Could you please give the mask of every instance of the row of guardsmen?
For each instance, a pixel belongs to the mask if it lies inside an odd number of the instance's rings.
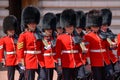
[[[111,24],[112,16],[112,12],[108,9],[104,9],[98,10],[94,9],[89,11],[90,12],[85,13],[82,11],[75,11],[72,9],[66,9],[61,13],[59,13],[55,14],[50,12],[46,13],[43,17],[41,29],[40,30],[37,26],[40,21],[40,13],[39,9],[33,6],[29,6],[25,8],[24,8],[22,12],[21,19],[21,28],[23,31],[19,36],[15,34],[17,33],[16,29],[18,26],[18,22],[15,16],[14,15],[10,15],[4,18],[3,25],[3,30],[6,35],[0,39],[0,62],[4,64],[7,68],[8,74],[7,72],[8,78],[8,80],[14,80],[15,70],[16,69],[20,72],[19,80],[34,80],[35,78],[35,73],[36,71],[38,75],[37,80],[53,80],[53,78],[54,68],[57,72],[58,76],[57,80],[115,80],[116,76],[113,74],[117,73],[117,78],[120,74],[119,75],[120,68],[119,64],[120,54],[120,34],[116,35],[111,31],[109,27]],[[117,50],[117,57],[113,52],[113,50]]]

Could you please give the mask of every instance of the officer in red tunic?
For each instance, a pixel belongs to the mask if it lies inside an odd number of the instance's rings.
[[[82,51],[79,44],[75,43],[74,40],[75,35],[73,34],[74,28],[75,26],[76,28],[76,14],[74,10],[70,9],[67,9],[63,11],[60,18],[60,24],[64,29],[65,27],[65,33],[62,34],[57,37],[56,46],[56,59],[58,62],[59,67],[61,66],[62,68],[63,80],[74,80],[78,74],[79,73],[75,74],[76,73],[76,69],[80,69],[80,68],[83,64],[81,56],[82,52]]]
[[[17,54],[18,62],[20,63],[24,62],[25,67],[26,71],[25,76],[26,76],[26,80],[34,80],[35,76],[35,72],[37,72],[39,77],[38,76],[38,80],[45,80],[46,76],[45,78],[45,70],[44,66],[45,67],[44,63],[43,50],[44,46],[43,45],[41,36],[40,32],[37,27],[38,22],[39,24],[40,18],[40,14],[39,10],[35,7],[31,6],[27,6],[29,7],[24,8],[22,13],[23,21],[24,24],[23,24],[26,29],[27,27],[27,30],[21,34],[20,34],[17,45]]]
[[[55,52],[55,43],[56,37],[54,35],[54,33],[53,33],[56,27],[56,15],[52,13],[46,13],[43,18],[43,22],[42,20],[43,24],[42,22],[43,25],[42,26],[44,37],[42,41],[43,41],[44,47],[44,54],[43,52],[44,58],[46,71],[47,79],[45,80],[53,80],[53,71],[55,67],[55,61],[53,57],[53,55],[54,57],[56,53]]]
[[[107,54],[107,50],[109,46],[109,45],[106,40],[101,39],[101,37],[99,35],[99,30],[102,24],[102,18],[101,14],[99,10],[91,10],[87,15],[86,24],[87,26],[91,26],[91,30],[92,30],[89,34],[85,35],[85,41],[89,43],[87,46],[89,50],[88,51],[89,56],[91,64],[93,74],[94,80],[106,80],[106,76],[108,77],[109,75],[110,79],[108,80],[113,80],[111,76],[111,73],[113,73],[113,68],[110,61],[108,56]],[[106,71],[107,72],[109,72],[109,74],[105,76]]]
[[[109,38],[110,39],[112,43],[116,44],[118,44],[114,42],[116,37],[116,36],[109,28],[110,24],[111,26],[112,15],[112,11],[111,13],[110,9],[101,9],[102,14],[102,18],[103,20],[102,21],[101,32],[108,34],[107,38]],[[112,49],[108,48],[108,52],[107,50],[108,54],[108,55],[113,65],[114,69],[115,72],[119,71],[117,67],[118,67],[118,61],[117,63],[118,60],[116,56],[118,56],[114,54],[116,53],[113,53]],[[110,44],[111,46],[111,43]]]
[[[17,22],[17,20],[15,16],[11,15],[6,17],[5,18],[3,22],[3,25],[4,33],[7,35],[5,36],[4,37],[0,39],[0,62],[6,63],[5,64],[6,67],[7,65],[8,74],[7,72],[8,76],[8,80],[14,80],[15,70],[16,69],[19,71],[20,75],[19,80],[24,80],[24,68],[21,64],[17,64],[17,60],[16,49],[17,41],[18,37],[15,32],[16,32],[16,28],[18,27]],[[5,56],[4,54],[5,51]]]

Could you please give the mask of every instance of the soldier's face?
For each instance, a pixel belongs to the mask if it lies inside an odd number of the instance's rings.
[[[52,34],[52,29],[46,29],[45,32],[46,36],[51,36]]]
[[[89,28],[85,28],[86,33],[87,33],[92,30]]]
[[[108,26],[106,25],[102,25],[101,28],[102,31],[106,32],[108,28]]]
[[[78,32],[76,33],[80,34],[82,32],[82,28],[77,27],[77,28],[74,29]]]
[[[65,27],[65,31],[68,33],[71,33],[69,34],[73,33],[74,27],[72,26],[68,26],[70,27]]]
[[[58,31],[56,32],[60,34],[63,33],[63,28],[60,27],[56,29]]]
[[[8,30],[7,33],[8,36],[13,36],[15,33],[15,31],[13,30]]]
[[[100,27],[91,27],[91,30],[94,32],[98,32],[99,28]]]
[[[37,25],[35,24],[37,23],[30,23],[27,25],[29,30],[31,31],[35,31]]]

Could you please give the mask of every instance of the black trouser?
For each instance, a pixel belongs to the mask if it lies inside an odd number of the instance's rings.
[[[76,74],[75,72],[77,80],[81,79],[79,80],[85,80],[86,79],[85,66],[83,65],[81,66],[76,68]]]
[[[14,80],[15,70],[16,69],[17,69],[20,75],[18,80],[25,80],[24,71],[24,70],[20,68],[21,67],[17,65],[15,66],[7,66],[8,72],[8,80]]]
[[[53,72],[54,68],[46,68],[46,80],[53,80]]]
[[[26,69],[25,76],[25,80],[35,80],[35,72],[38,70],[36,69]]]
[[[118,78],[120,74],[120,64],[118,60],[117,62],[112,64],[114,72],[114,79],[116,80],[117,76]]]
[[[113,69],[112,65],[106,65],[103,67],[92,67],[93,76],[94,80],[113,80]]]
[[[114,73],[112,64],[108,65],[105,65],[104,70],[105,68],[105,74],[106,72],[105,76],[105,80],[113,80],[113,73]]]
[[[58,66],[59,68],[58,63],[55,63],[55,69],[57,73],[58,77],[57,75],[57,80],[62,80],[62,70],[59,70]]]
[[[40,68],[36,69],[26,69],[25,77],[26,75],[25,80],[35,80],[35,72],[39,73],[38,74],[38,79],[36,80],[46,80],[45,68],[38,67]]]
[[[105,74],[104,67],[92,67],[93,76],[94,80],[105,80]]]
[[[46,72],[45,68],[43,68],[39,67],[38,70],[38,75],[39,75],[37,80],[46,80]]]
[[[75,72],[75,68],[62,68],[63,78],[63,80],[75,80],[75,76],[76,76]]]
[[[114,72],[120,72],[120,65],[119,67],[120,64],[118,60],[117,62],[112,64]]]

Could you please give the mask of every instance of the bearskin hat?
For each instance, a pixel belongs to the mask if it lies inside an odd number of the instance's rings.
[[[77,19],[76,22],[76,27],[79,27],[84,29],[86,23],[86,19],[85,14],[83,11],[77,11],[76,14],[77,17],[75,18]]]
[[[17,18],[15,16],[11,15],[7,16],[6,16],[3,21],[3,30],[5,34],[6,34],[8,30],[15,30],[16,29],[18,25],[17,22]]]
[[[62,13],[60,19],[60,24],[62,28],[69,26],[67,27],[72,26],[76,27],[76,12],[72,9],[65,9]]]
[[[57,27],[61,27],[60,24],[60,19],[61,13],[57,13],[56,15],[56,19],[57,23],[56,24],[56,29]]]
[[[87,19],[88,13],[87,11],[85,14],[85,19]],[[86,25],[85,28],[89,28],[91,27]],[[85,23],[86,23],[86,22],[85,21]]]
[[[39,24],[40,18],[40,14],[39,10],[35,7],[31,6],[27,6],[29,7],[24,8],[22,12],[22,16],[21,17],[23,18],[20,18],[24,21],[20,21],[23,23],[20,25],[24,25],[24,26],[28,24],[29,23],[34,23]]]
[[[92,26],[97,27],[101,27],[102,23],[102,16],[100,11],[98,10],[92,10],[88,12],[86,16],[86,26],[89,27],[94,27]]]
[[[112,15],[112,11],[111,13],[110,9],[101,9],[102,17],[102,25],[106,25],[110,26],[111,25]]]
[[[56,28],[56,15],[52,13],[46,13],[43,18],[42,25],[42,29],[50,29],[55,30]]]

